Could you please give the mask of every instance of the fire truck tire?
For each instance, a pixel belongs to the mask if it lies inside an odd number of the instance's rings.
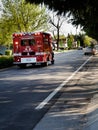
[[[51,64],[54,64],[54,52],[52,52],[52,59]]]
[[[51,64],[54,64],[54,60],[53,61],[52,59]]]
[[[45,66],[48,66],[48,62],[45,62]]]

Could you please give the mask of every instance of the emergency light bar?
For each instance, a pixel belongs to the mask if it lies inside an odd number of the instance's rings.
[[[32,35],[32,34],[36,35],[40,35],[42,33],[44,34],[43,32],[22,32],[20,33],[14,33],[13,36],[19,36],[28,35]],[[48,33],[45,33],[45,35],[46,34]]]
[[[39,32],[35,32],[37,33],[31,32],[27,32],[23,33],[14,33],[13,36],[16,37],[20,37],[18,36],[22,37],[20,36],[31,35],[35,35],[36,36],[42,34]]]

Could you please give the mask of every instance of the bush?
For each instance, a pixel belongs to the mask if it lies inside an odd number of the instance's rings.
[[[10,56],[12,55],[12,50],[6,50],[5,53],[5,55]]]
[[[11,56],[7,56],[3,55],[5,56],[0,56],[0,69],[3,68],[5,68],[13,65],[13,57]]]

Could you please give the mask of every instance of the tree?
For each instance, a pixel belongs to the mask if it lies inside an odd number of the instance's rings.
[[[80,46],[84,47],[89,46],[96,45],[97,43],[97,41],[91,37],[90,37],[87,35],[83,34],[79,34],[77,37],[77,41],[80,41]]]
[[[51,9],[53,9],[59,13],[61,13],[59,14],[63,13],[67,14],[65,13],[70,12],[69,15],[73,14],[71,15],[73,15],[72,23],[77,26],[77,25],[81,24],[79,25],[83,26],[84,31],[89,35],[94,38],[98,40],[98,32],[97,34],[98,30],[97,32],[98,24],[98,0],[83,0],[79,1],[75,0],[51,0],[53,1],[45,0],[25,0],[31,3],[33,3],[33,2],[38,4],[39,3],[43,3],[44,1],[45,5],[46,5]]]
[[[38,30],[45,28],[44,29],[48,28],[47,27],[47,15],[44,7],[40,8],[42,7],[39,5],[37,5],[28,3],[27,4],[25,0],[2,0],[3,7],[2,10],[2,14],[0,20],[0,32],[2,35],[0,37],[0,43],[5,44],[3,43],[9,44],[7,43],[12,41],[11,37],[12,35],[12,33],[17,32],[26,32]]]
[[[68,49],[72,49],[73,47],[74,40],[74,36],[71,34],[70,36],[69,33],[67,39]]]
[[[86,35],[83,37],[84,45],[86,46],[90,46],[90,44],[92,40],[92,38]]]
[[[49,18],[49,23],[54,27],[52,31],[54,35],[54,31],[56,28],[57,40],[57,51],[59,48],[59,41],[60,29],[63,24],[64,21],[66,21],[66,17],[59,15],[58,16],[56,12],[52,12],[51,14],[52,14]],[[54,30],[54,28],[55,28],[55,29]]]

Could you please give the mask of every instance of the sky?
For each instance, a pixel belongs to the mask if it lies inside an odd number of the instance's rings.
[[[79,35],[77,34],[83,33],[83,30],[82,32],[80,26],[77,27],[79,28],[77,28],[70,23],[64,22],[62,26],[61,25],[60,33],[61,35],[68,36],[68,34]],[[56,30],[55,33],[56,35]]]
[[[2,6],[1,0],[0,1],[0,9]],[[1,12],[0,15],[1,17]]]
[[[73,35],[81,33],[83,33],[83,30],[82,32],[80,26],[77,27],[77,28],[70,23],[66,21],[70,21],[71,18],[72,20],[72,16],[68,17],[66,13],[66,16],[62,15],[60,17],[59,26],[62,22],[62,25],[60,29],[60,34],[63,35],[68,36],[68,34],[73,34]],[[57,13],[47,9],[47,13],[49,14],[51,19],[52,19],[52,21],[56,26],[58,23],[59,16],[58,16],[55,14]],[[58,31],[55,31],[55,35],[56,33]],[[55,30],[55,27],[54,28]]]
[[[60,30],[60,33],[65,35],[66,36],[69,34],[73,34],[74,35],[78,34],[82,32],[80,26],[77,27],[79,28],[77,28],[70,23],[64,22]]]

